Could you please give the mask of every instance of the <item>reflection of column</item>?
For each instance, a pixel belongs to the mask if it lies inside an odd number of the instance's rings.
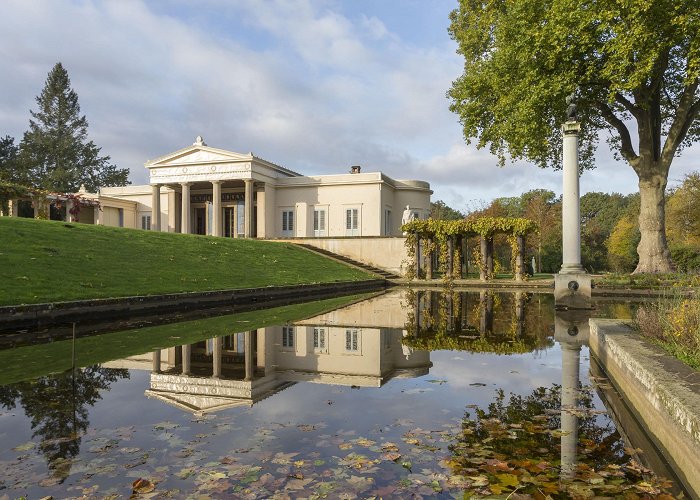
[[[493,317],[494,297],[489,291],[480,291],[480,308],[481,312],[480,325],[480,334],[484,335],[493,331]]]
[[[151,230],[156,231],[161,231],[160,217],[161,212],[160,193],[160,184],[152,184],[152,207],[151,226]]]
[[[191,231],[190,216],[191,218],[190,209],[190,187],[192,183],[188,182],[183,182],[185,183],[181,183],[181,190],[182,194],[181,201],[181,232],[188,235]]]
[[[563,478],[569,478],[574,475],[577,461],[578,424],[578,417],[574,414],[578,404],[580,358],[581,345],[561,342],[562,362],[561,428],[562,432],[561,441],[561,474]]]
[[[414,313],[415,319],[415,337],[418,337],[420,335],[421,323],[421,318],[422,310],[421,305],[422,291],[415,291],[415,309]]]
[[[244,335],[244,342],[245,364],[245,381],[249,381],[253,380],[254,371],[253,356],[253,350],[252,331],[246,331]]]
[[[216,338],[212,339],[213,346],[212,353],[213,360],[212,377],[215,378],[221,378],[222,358],[222,340],[221,336]]]
[[[158,349],[154,351],[153,350],[152,363],[152,372],[155,373],[159,373],[161,369],[161,351],[162,350]]]
[[[522,337],[524,327],[525,313],[525,297],[523,292],[517,291],[519,292],[515,292],[515,310],[517,329],[517,336]]]
[[[222,226],[221,221],[222,210],[221,201],[221,181],[214,180],[216,181],[212,181],[213,191],[212,195],[213,205],[212,224],[213,226],[211,234],[214,236],[221,236],[221,230]]]
[[[252,238],[253,220],[253,195],[253,179],[244,179],[245,186],[244,199],[244,238]]]
[[[191,370],[191,344],[181,346],[182,352],[182,375],[189,375]]]

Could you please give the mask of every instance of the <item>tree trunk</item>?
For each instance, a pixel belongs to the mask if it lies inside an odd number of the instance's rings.
[[[665,227],[665,190],[667,183],[667,176],[656,173],[640,177],[639,183],[640,195],[640,204],[639,225],[641,237],[637,250],[639,257],[639,262],[633,274],[644,273],[666,273],[674,270],[666,238]]]

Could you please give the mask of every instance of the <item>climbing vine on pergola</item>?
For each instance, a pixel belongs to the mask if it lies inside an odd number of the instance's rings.
[[[504,234],[511,247],[511,264],[515,281],[522,281],[527,279],[524,263],[524,240],[526,235],[540,231],[535,221],[523,218],[482,217],[473,219],[455,220],[413,220],[403,225],[402,230],[406,235],[406,244],[409,261],[407,275],[409,279],[425,277],[427,279],[433,279],[432,255],[437,253],[439,271],[442,272],[443,279],[450,282],[456,278],[461,278],[462,262],[463,258],[462,250],[468,237],[480,237],[480,252],[477,256],[477,263],[480,270],[480,280],[485,281],[494,279],[493,239],[496,234]],[[425,273],[421,261],[425,259]]]

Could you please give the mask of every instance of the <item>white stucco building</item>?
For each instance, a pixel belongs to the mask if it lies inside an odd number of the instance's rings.
[[[237,238],[242,237],[273,238],[326,237],[400,236],[402,213],[407,205],[420,219],[428,216],[431,191],[428,182],[416,180],[395,180],[380,172],[362,173],[359,166],[352,167],[350,173],[314,176],[305,176],[260,158],[251,153],[243,154],[210,147],[199,136],[193,145],[146,162],[150,177],[150,185],[102,188],[99,194],[102,214],[95,214],[95,223],[172,232],[200,234]]]

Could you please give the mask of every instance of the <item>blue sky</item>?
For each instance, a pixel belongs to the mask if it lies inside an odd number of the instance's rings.
[[[561,193],[561,174],[520,163],[500,168],[490,154],[465,145],[456,116],[450,113],[445,93],[463,65],[447,33],[448,15],[457,3],[451,0],[152,0],[74,1],[64,0],[4,0],[0,28],[0,134],[21,138],[49,70],[58,60],[65,64],[90,125],[89,135],[120,168],[129,167],[132,183],[147,183],[145,161],[189,145],[201,134],[210,146],[241,152],[249,152],[305,174],[341,173],[357,163],[366,171],[382,171],[393,177],[429,180],[437,198],[460,210],[476,209],[497,196],[515,196],[530,189],[545,188]],[[636,177],[629,166],[615,162],[603,141],[599,147],[597,171],[583,173],[581,190],[629,193],[637,190]],[[675,161],[670,176],[672,183],[694,168],[697,146]]]

